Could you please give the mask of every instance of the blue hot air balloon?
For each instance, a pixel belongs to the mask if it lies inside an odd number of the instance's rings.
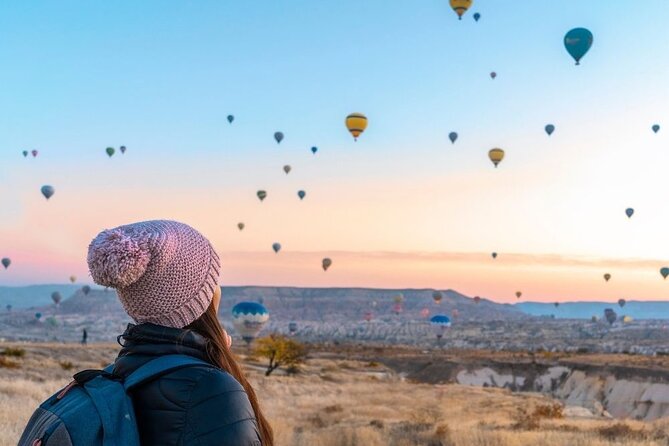
[[[545,131],[548,135],[549,136],[554,132],[555,128],[556,127],[552,124],[547,124],[545,127]]]
[[[456,132],[453,132],[449,133],[449,138],[452,143],[455,143],[458,137],[458,134]]]
[[[261,304],[256,302],[240,302],[233,307],[232,312],[233,324],[236,330],[242,337],[249,345],[257,336],[269,318],[269,313],[265,307]]]
[[[24,150],[22,153],[24,157],[27,157],[29,153],[27,150]]]
[[[38,313],[35,313],[35,318],[39,321],[41,319],[42,315],[40,312],[36,312]]]
[[[666,279],[669,275],[669,267],[662,267],[660,270],[660,272],[663,278]]]
[[[655,123],[652,127],[653,132],[656,133],[660,130],[660,125],[656,124]]]
[[[41,191],[44,196],[47,200],[51,198],[55,192],[55,190],[52,186],[48,185],[45,185],[41,187]]]
[[[451,321],[449,317],[445,315],[434,315],[430,320],[430,324],[434,329],[436,333],[437,339],[441,339],[444,333],[451,325]]]
[[[306,192],[303,190],[299,190],[297,194],[301,201],[302,200],[303,200],[306,195]]]
[[[591,32],[584,28],[575,28],[566,33],[564,40],[564,44],[566,49],[576,62],[576,65],[579,65],[581,59],[589,50],[593,42],[593,36]]]
[[[281,244],[279,243],[273,243],[272,248],[276,254],[277,253],[281,250]]]
[[[319,149],[315,146],[311,147],[311,152],[314,154],[316,154],[318,150]]]
[[[479,12],[473,14],[473,17],[476,22],[478,22],[481,16]]]
[[[633,216],[634,212],[635,212],[633,208],[627,208],[625,211],[625,212],[629,219],[630,218]]]
[[[6,257],[4,258],[2,258],[1,262],[5,269],[7,269],[11,264],[11,259]]]
[[[227,120],[231,125],[234,120],[234,116],[232,115],[228,115],[227,118]]]
[[[275,132],[274,135],[274,137],[277,143],[279,144],[284,138],[284,134],[281,132]]]

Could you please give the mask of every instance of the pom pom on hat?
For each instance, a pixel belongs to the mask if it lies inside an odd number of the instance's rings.
[[[102,231],[89,245],[87,261],[93,280],[100,285],[116,288],[122,288],[127,287],[139,280],[145,272],[151,258],[149,243],[150,235],[143,232],[127,231],[122,228]]]

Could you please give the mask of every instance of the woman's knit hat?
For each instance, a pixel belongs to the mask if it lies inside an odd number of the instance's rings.
[[[95,237],[89,246],[87,259],[90,272],[96,284],[115,288],[127,313],[138,323],[146,322],[169,327],[182,328],[199,318],[211,304],[220,273],[220,260],[209,241],[197,231],[186,224],[165,220],[155,220],[126,225],[103,231]]]

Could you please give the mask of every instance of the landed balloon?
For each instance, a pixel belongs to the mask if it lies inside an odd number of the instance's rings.
[[[547,124],[545,127],[545,132],[549,135],[547,136],[551,136],[555,129],[555,126],[551,124]]]
[[[622,309],[625,306],[626,302],[626,300],[624,299],[620,299],[618,300],[618,304]]]
[[[393,307],[393,312],[397,315],[399,315],[403,310],[402,305],[399,303],[395,303]]]
[[[272,244],[272,248],[276,254],[277,253],[282,249],[280,248],[282,248],[280,243],[274,243]]]
[[[329,258],[325,258],[323,259],[322,260],[322,267],[324,271],[327,271],[328,269],[332,264],[332,260]]]
[[[11,259],[9,258],[2,258],[1,262],[5,269],[7,269],[11,264]]]
[[[283,169],[285,173],[285,174],[289,174],[292,169],[293,168],[289,165],[285,165],[284,164]]]
[[[227,118],[227,120],[231,125],[234,120],[234,116],[232,115],[228,115]]]
[[[488,154],[490,159],[493,163],[495,167],[496,168],[503,159],[505,154],[504,150],[503,150],[499,148],[494,148],[490,150]]]
[[[115,149],[112,147],[107,147],[106,150],[107,155],[111,158],[114,154],[115,153]]]
[[[61,302],[62,298],[61,294],[58,292],[53,292],[51,295],[51,297],[54,303],[57,305]]]
[[[22,152],[22,153],[24,157],[27,157],[29,154],[29,152],[25,150]]]
[[[38,153],[38,151],[36,150],[32,150],[31,153],[33,157],[37,157]]]
[[[404,298],[403,294],[401,292],[393,297],[393,301],[397,304],[401,304],[403,302]]]
[[[660,272],[663,278],[666,279],[669,275],[669,267],[662,267],[660,270]]]
[[[584,28],[575,28],[569,31],[568,31],[564,38],[564,45],[568,53],[573,57],[576,62],[576,65],[580,65],[580,60],[589,50],[593,42],[593,36],[591,32]]]
[[[599,320],[598,316],[594,315],[591,318],[591,322],[595,323],[599,321]]]
[[[625,211],[626,214],[628,218],[631,218],[635,212],[633,208],[627,208]]]
[[[70,282],[72,283],[76,282],[76,276],[73,275],[69,277]]]
[[[289,332],[292,336],[293,335],[297,332],[298,326],[296,322],[291,321],[290,323],[289,321]]]
[[[458,134],[455,132],[451,132],[450,134],[449,132],[449,137],[450,141],[454,144],[458,137]]]
[[[233,324],[236,330],[242,337],[245,342],[249,344],[256,338],[258,334],[269,319],[269,313],[262,304],[255,302],[240,302],[233,307],[232,312]]]
[[[491,80],[492,78],[493,80],[497,77],[497,73],[493,71],[493,72],[490,73]]]
[[[443,295],[442,292],[438,291],[434,291],[432,296],[435,303],[439,304],[442,300],[443,299]]]
[[[120,149],[119,149],[123,155],[126,151],[126,146],[120,146]]]
[[[303,190],[299,190],[297,194],[301,201],[302,200],[303,200],[306,195],[306,192]]]
[[[476,22],[478,22],[481,16],[480,13],[475,13],[474,12],[473,17]]]
[[[446,330],[451,326],[451,321],[449,317],[445,315],[434,315],[430,320],[430,324],[433,328],[438,339],[441,339]]]
[[[91,290],[91,287],[87,285],[84,285],[82,288],[84,295],[88,295]]]
[[[658,124],[654,124],[652,127],[653,132],[656,133],[660,130],[660,126]]]
[[[473,0],[450,0],[450,5],[455,12],[458,16],[459,20],[461,20],[463,14],[471,7]]]
[[[276,141],[279,145],[284,138],[284,134],[281,132],[275,132],[274,134],[274,138]]]
[[[611,325],[617,320],[617,314],[613,309],[609,308],[608,308],[604,310],[604,316],[608,323]]]
[[[346,126],[348,130],[352,135],[356,141],[360,134],[362,134],[365,130],[367,128],[368,120],[366,116],[360,113],[351,113],[346,117],[345,122]]]
[[[267,194],[267,192],[263,190],[259,190],[258,192],[257,190],[257,196],[261,202],[266,198]]]
[[[239,230],[240,231],[241,231],[245,228],[245,224],[243,222],[239,222],[237,225],[237,226]]]
[[[611,274],[607,273],[603,276],[606,282],[608,282],[611,278]]]
[[[41,187],[41,192],[43,195],[47,200],[51,198],[54,194],[55,190],[52,186],[48,185],[45,185]]]
[[[310,148],[312,149],[311,150],[312,154],[316,154],[318,152],[318,148],[314,146]]]
[[[517,291],[515,294],[518,300],[519,299],[520,299],[522,295],[522,292],[521,291]]]

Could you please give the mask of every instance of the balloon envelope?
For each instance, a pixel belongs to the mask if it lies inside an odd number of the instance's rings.
[[[607,273],[603,276],[606,282],[608,282],[611,278],[611,274]]]
[[[420,313],[423,318],[427,318],[429,316],[430,312],[431,311],[427,308],[423,308]]]
[[[90,286],[86,285],[82,287],[82,290],[85,295],[89,294],[89,293],[91,290]]]
[[[258,192],[257,190],[257,196],[260,200],[262,202],[266,197],[267,196],[267,192],[263,190],[259,190]]]
[[[284,164],[283,169],[286,174],[289,174],[292,169],[293,168],[289,165],[285,165]]]
[[[61,294],[58,292],[53,292],[51,295],[51,297],[54,303],[57,305],[61,302],[62,298]]]
[[[404,298],[403,294],[399,293],[393,297],[393,301],[396,303],[402,303],[404,299]]]
[[[492,79],[494,80],[495,79],[497,75],[496,72],[495,73],[494,71],[490,73],[491,80]]]
[[[7,269],[11,264],[11,259],[9,258],[2,258],[1,262],[5,269]]]
[[[297,194],[301,201],[306,196],[306,192],[303,190],[299,190]]]
[[[497,252],[493,252],[492,254],[492,258],[495,259],[496,259],[498,255]]]
[[[281,132],[275,132],[274,134],[274,138],[278,144],[279,143],[284,139],[284,134]]]
[[[624,299],[619,299],[618,302],[618,304],[621,308],[625,306],[626,302],[626,300]]]
[[[478,22],[481,16],[480,13],[474,13],[473,17],[476,22]]]
[[[107,155],[110,157],[112,157],[114,155],[115,151],[116,150],[112,147],[107,147],[106,150]]]
[[[231,124],[234,120],[234,116],[232,115],[228,115],[227,117],[227,121]]]
[[[311,152],[314,154],[316,154],[318,150],[318,148],[314,146],[312,147],[311,148]]]
[[[440,303],[443,298],[443,294],[439,291],[434,291],[433,294],[433,299],[436,303]]]
[[[32,150],[31,153],[33,157],[36,157],[38,155],[38,151],[36,150]]]
[[[430,325],[434,328],[437,338],[442,338],[443,334],[451,325],[451,321],[449,317],[445,315],[434,315],[430,320]]]
[[[126,146],[120,146],[120,150],[123,155],[126,151]]]
[[[669,275],[669,267],[662,267],[660,270],[660,272],[663,278],[666,279]]]
[[[555,130],[555,126],[551,124],[547,124],[545,127],[545,129],[546,133],[550,136],[554,131]]]
[[[73,283],[76,281],[76,276],[73,275],[69,277],[70,282]]]
[[[479,303],[481,299],[479,296],[475,296],[474,298],[474,302],[477,304],[479,304]]]
[[[458,137],[458,134],[456,132],[453,132],[449,133],[449,138],[452,143],[455,143]]]
[[[367,117],[360,113],[351,113],[346,117],[345,122],[347,128],[354,138],[356,140],[361,133],[363,133],[367,126],[368,122]]]
[[[593,42],[593,36],[591,32],[584,28],[574,28],[566,33],[564,40],[564,45],[569,54],[573,57],[576,62],[576,65],[579,65],[581,59],[589,50]]]
[[[617,318],[617,314],[616,313],[613,309],[609,308],[608,308],[604,310],[604,314],[605,318],[611,325],[615,322]]]
[[[627,208],[625,212],[629,219],[630,218],[631,218],[635,212],[633,208]]]
[[[457,15],[460,20],[463,14],[471,7],[473,0],[450,0],[450,5]]]
[[[652,126],[652,129],[654,133],[656,133],[660,130],[660,126],[657,124],[656,124]]]
[[[289,332],[292,334],[296,333],[297,331],[298,326],[296,322],[289,322]]]
[[[238,229],[241,231],[245,228],[245,224],[243,222],[239,222],[237,225]]]
[[[233,307],[232,311],[233,325],[237,331],[248,344],[253,341],[261,330],[269,318],[269,314],[265,307],[261,304],[256,302],[240,302]]]
[[[37,320],[41,319],[42,315],[40,312],[36,312],[38,313],[35,313],[35,317]]]
[[[505,154],[504,150],[503,150],[499,148],[494,148],[489,151],[489,158],[493,163],[496,168],[503,159]]]
[[[272,248],[276,254],[277,253],[281,250],[281,244],[279,243],[273,243]]]
[[[29,153],[28,151],[24,150],[22,153],[24,157],[27,157]]]
[[[518,299],[522,296],[522,292],[518,291],[515,294]]]
[[[322,260],[322,267],[324,271],[327,271],[328,269],[332,264],[332,260],[329,258],[325,258],[323,259]]]
[[[41,187],[41,192],[47,200],[51,198],[51,196],[53,196],[55,192],[55,190],[52,186],[48,185],[45,185]]]

